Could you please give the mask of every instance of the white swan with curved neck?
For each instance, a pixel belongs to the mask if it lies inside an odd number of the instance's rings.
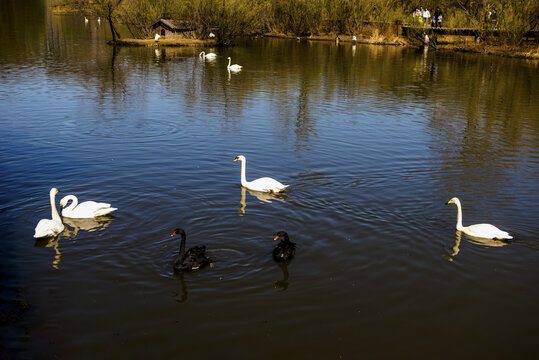
[[[242,155],[238,155],[233,161],[241,161],[241,185],[246,188],[250,190],[264,192],[269,192],[276,193],[284,191],[289,185],[285,185],[276,180],[272,178],[266,177],[261,178],[251,181],[250,182],[246,181],[245,171],[246,165],[246,158]]]
[[[231,65],[231,57],[228,57],[228,64],[227,69],[231,71],[236,72],[241,71],[243,66],[236,64]]]
[[[218,56],[216,54],[211,52],[206,54],[203,50],[202,52],[198,55],[204,59],[213,60]]]
[[[40,238],[56,236],[64,230],[64,226],[60,217],[57,211],[55,203],[55,197],[58,192],[58,188],[52,188],[50,191],[50,200],[52,216],[52,220],[50,219],[41,219],[36,226],[35,231],[34,238]]]
[[[108,214],[118,209],[112,207],[107,203],[100,203],[93,201],[86,201],[78,204],[78,200],[76,196],[72,195],[67,195],[61,199],[60,204],[62,211],[62,216],[70,218],[92,218]],[[69,201],[73,202],[68,206],[67,205]]]
[[[464,227],[462,224],[462,212],[460,200],[456,197],[454,197],[448,201],[447,204],[456,204],[458,211],[457,216],[457,220],[456,229],[470,236],[474,237],[490,239],[512,239],[513,237],[506,232],[499,229],[493,225],[489,224],[477,224]]]

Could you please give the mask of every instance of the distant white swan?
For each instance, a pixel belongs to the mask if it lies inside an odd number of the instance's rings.
[[[52,188],[50,191],[50,200],[52,216],[52,220],[50,219],[41,219],[36,226],[35,231],[34,238],[40,238],[56,236],[64,230],[64,226],[60,217],[57,211],[55,203],[55,197],[58,192],[58,188]]]
[[[227,69],[234,72],[241,71],[243,66],[236,64],[231,65],[231,57],[228,57],[228,64]]]
[[[85,17],[84,18],[85,24],[87,24],[89,20]]]
[[[117,210],[117,208],[112,208],[110,204],[106,203],[100,203],[92,201],[86,201],[78,204],[78,200],[76,196],[72,195],[67,195],[61,199],[60,204],[62,211],[62,216],[72,218],[92,218],[105,215]],[[69,201],[73,201],[70,205],[66,207]]]
[[[101,21],[99,16],[97,20],[97,21],[99,25]]]
[[[156,33],[154,39],[156,41],[158,41],[160,37],[160,35]]]
[[[506,232],[499,229],[493,225],[489,224],[477,224],[464,227],[462,224],[462,212],[460,200],[456,197],[451,198],[447,204],[456,204],[458,211],[457,216],[457,220],[456,229],[464,233],[473,237],[483,238],[490,239],[512,239],[513,237]]]
[[[216,37],[214,33],[210,32],[208,36],[208,37],[213,39],[214,38]]]
[[[199,55],[201,57],[205,59],[212,60],[216,58],[218,56],[214,53],[210,53],[212,52],[206,54],[203,50]]]
[[[245,171],[246,165],[246,158],[242,155],[238,155],[233,161],[241,161],[241,185],[246,188],[250,190],[264,192],[271,192],[276,193],[284,191],[289,185],[285,185],[274,179],[267,177],[260,178],[249,182],[246,179]]]

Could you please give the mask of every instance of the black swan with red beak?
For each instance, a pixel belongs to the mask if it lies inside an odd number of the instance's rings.
[[[170,236],[181,235],[181,241],[179,253],[178,257],[175,259],[173,267],[176,272],[195,271],[202,267],[207,265],[211,265],[211,259],[207,257],[205,253],[207,247],[203,246],[198,246],[191,248],[185,252],[186,235],[184,230],[178,227]]]
[[[281,239],[281,240],[277,246],[273,251],[273,259],[278,262],[282,262],[287,261],[293,258],[295,253],[295,244],[289,240],[288,234],[284,231],[280,231],[275,236],[274,240]]]

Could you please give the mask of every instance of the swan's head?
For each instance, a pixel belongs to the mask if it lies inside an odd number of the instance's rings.
[[[288,240],[289,238],[288,233],[284,231],[279,231],[281,232],[278,232],[274,238],[274,241],[280,239],[278,238],[283,238],[284,240]]]
[[[180,235],[185,236],[185,232],[184,230],[180,228],[176,228],[172,234],[171,235],[171,236]]]
[[[227,57],[228,60],[231,60],[231,57]]]
[[[458,207],[460,204],[460,202],[458,198],[456,197],[454,197],[448,201],[447,204],[456,204]]]
[[[245,157],[243,155],[239,155],[234,159],[234,163],[236,161],[243,161],[241,162],[245,161]]]
[[[66,197],[68,196],[64,197],[61,199],[59,204],[61,208],[65,207],[66,206],[68,201],[68,197]]]
[[[52,188],[50,191],[50,195],[55,195],[60,191],[56,188]]]
[[[205,52],[203,51],[202,52],[201,51],[199,55],[201,58],[204,54],[205,56]]]

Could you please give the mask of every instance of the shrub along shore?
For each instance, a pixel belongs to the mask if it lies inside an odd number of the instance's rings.
[[[196,39],[206,41],[210,32],[216,33],[216,45],[230,45],[235,38],[243,36],[265,36],[336,41],[351,42],[355,35],[357,43],[393,45],[429,46],[433,48],[539,59],[539,38],[526,39],[524,34],[531,30],[539,30],[539,3],[535,0],[493,0],[478,2],[464,2],[460,0],[417,1],[399,0],[90,0],[52,0],[56,13],[77,10],[87,16],[99,17],[111,27],[112,43],[134,45],[185,46],[205,44],[192,39],[179,40],[153,41],[152,25],[160,19],[185,19],[194,25]],[[442,13],[442,26],[453,28],[471,28],[480,30],[481,37],[450,36],[435,36],[430,38],[427,45],[421,31],[405,37],[397,30],[402,23],[420,27],[429,26],[419,17],[414,15],[420,7],[430,10],[432,17],[438,7]],[[119,34],[118,24],[125,25],[130,34]],[[499,36],[488,36],[488,31],[494,29],[503,30]]]

